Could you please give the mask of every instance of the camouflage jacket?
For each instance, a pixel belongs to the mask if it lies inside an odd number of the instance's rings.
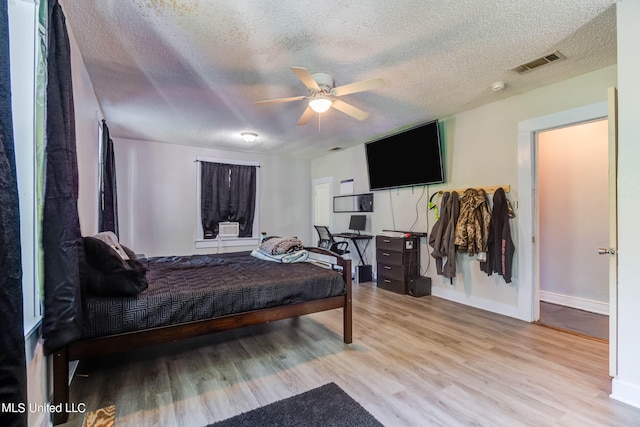
[[[489,234],[489,223],[491,219],[487,194],[483,189],[468,188],[464,193],[460,201],[460,212],[457,224],[455,230],[455,242],[458,252],[466,252],[471,256],[478,254],[481,261],[485,261]]]

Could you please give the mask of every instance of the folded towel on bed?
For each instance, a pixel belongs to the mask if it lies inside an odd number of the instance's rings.
[[[307,260],[308,256],[308,251],[303,249],[295,252],[275,255],[267,253],[263,251],[259,248],[252,251],[251,254],[253,257],[264,260],[282,263],[290,263],[303,262]]]
[[[276,255],[291,253],[304,249],[302,242],[296,237],[269,237],[263,240],[258,249],[265,254]]]

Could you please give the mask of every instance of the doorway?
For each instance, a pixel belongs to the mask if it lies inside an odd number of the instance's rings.
[[[607,101],[521,121],[518,126],[518,165],[519,219],[518,224],[519,280],[520,290],[518,296],[519,319],[531,322],[539,320],[538,255],[536,236],[537,218],[535,204],[537,193],[535,174],[535,147],[536,133],[546,130],[564,127],[572,124],[589,122],[608,117],[609,131],[608,135],[609,183],[609,210],[610,214],[609,253],[609,374],[614,378],[617,374],[617,260],[615,253],[617,245],[617,119],[617,92],[615,86],[607,90]]]
[[[317,241],[318,237],[317,233],[313,225],[324,225],[332,229],[332,217],[333,181],[332,177],[326,177],[313,180],[312,185],[312,241]]]
[[[609,241],[608,120],[605,118],[537,132],[535,143],[535,173],[537,184],[536,217],[540,324],[602,340],[608,340],[609,324],[609,260],[598,253],[598,247],[607,246]]]

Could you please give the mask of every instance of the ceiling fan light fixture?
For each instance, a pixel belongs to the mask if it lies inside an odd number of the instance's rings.
[[[244,141],[248,143],[254,142],[257,138],[258,134],[253,132],[241,132],[241,134],[240,134]]]
[[[318,113],[322,113],[327,111],[331,106],[333,101],[328,97],[320,95],[322,96],[317,96],[311,99],[308,104],[310,108],[314,111]]]

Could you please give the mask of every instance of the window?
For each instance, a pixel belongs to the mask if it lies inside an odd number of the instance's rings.
[[[258,242],[259,230],[258,224],[259,164],[254,162],[197,157],[197,205],[196,248],[254,245]],[[218,236],[219,222],[239,222],[239,236],[234,238],[222,237]]]
[[[44,146],[44,66],[40,59],[44,57],[38,55],[46,37],[42,23],[36,28],[38,7],[33,0],[8,2],[11,78],[13,125],[20,210],[20,234],[22,255],[24,328],[25,334],[29,334],[39,322],[41,318],[41,254],[39,250],[42,198],[43,191],[42,180]],[[46,12],[46,2],[40,2],[45,4],[40,10]]]

